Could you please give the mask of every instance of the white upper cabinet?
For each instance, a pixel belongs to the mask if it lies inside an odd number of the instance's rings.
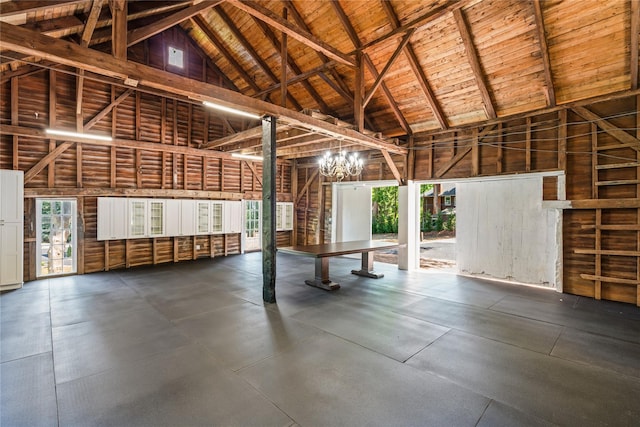
[[[99,197],[97,201],[97,240],[105,240],[124,239],[128,237],[127,216],[127,198],[119,198]]]
[[[293,230],[293,203],[289,202],[278,202],[276,206],[276,230],[280,231]]]
[[[23,282],[24,232],[23,200],[24,176],[22,171],[0,170],[0,290],[7,290],[21,287]]]
[[[242,209],[242,201],[225,201],[224,204],[225,209],[224,214],[224,233],[229,234],[242,233],[242,224],[243,220]]]

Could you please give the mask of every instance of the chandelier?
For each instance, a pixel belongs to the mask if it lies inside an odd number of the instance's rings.
[[[348,176],[357,176],[362,172],[363,166],[363,160],[358,157],[357,153],[351,154],[347,157],[346,151],[341,150],[335,155],[333,157],[329,151],[319,160],[319,171],[321,175],[329,177],[335,177],[338,182]]]

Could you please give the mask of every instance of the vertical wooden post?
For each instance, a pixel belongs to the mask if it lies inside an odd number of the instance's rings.
[[[110,187],[115,189],[117,182],[117,150],[116,146],[111,146],[110,153]],[[112,122],[111,135],[114,139],[116,137],[117,121],[117,108],[119,107],[115,106],[112,111]],[[116,99],[115,94],[115,88],[113,85],[111,88],[111,103]],[[108,250],[108,246],[105,246],[105,250]]]
[[[407,157],[407,180],[415,180],[415,159],[416,155],[414,147],[414,136],[409,134],[408,145],[408,149],[409,151]]]
[[[559,112],[560,125],[558,135],[558,169],[562,170],[566,170],[567,164],[567,109],[561,109]]]
[[[126,60],[127,58],[127,0],[112,0],[109,2],[113,19],[112,28],[112,53],[115,58]]]
[[[472,169],[471,176],[478,176],[480,168],[480,151],[479,142],[478,129],[477,127],[472,130],[473,135],[471,152],[472,158],[471,157],[472,164]]]
[[[84,274],[85,264],[85,235],[86,223],[84,214],[85,210],[84,201],[84,197],[77,197],[77,216],[78,220],[77,229],[77,236],[76,240],[77,244],[77,274]],[[82,144],[77,144],[80,146]]]
[[[293,196],[294,205],[293,208],[293,227],[292,234],[290,242],[291,245],[296,245],[297,243],[298,222],[297,219],[297,207],[298,203],[296,202],[298,199],[298,170],[297,161],[298,160],[294,159],[291,168],[291,177],[292,187],[291,192]]]
[[[497,143],[498,147],[498,150],[496,158],[496,173],[500,174],[501,173],[503,172],[503,141],[502,122],[498,124],[498,139]]]
[[[273,116],[266,116],[262,118],[262,149],[263,153],[262,206],[262,246],[263,268],[263,300],[267,303],[276,303],[275,287],[276,273],[276,176],[277,172],[276,165],[276,118]]]
[[[52,69],[49,72],[49,127],[54,129],[56,125],[56,102],[57,104],[56,96],[57,76],[56,71]],[[48,164],[48,180],[47,182],[48,188],[53,188],[55,184],[55,159]],[[49,142],[49,152],[53,151],[56,147],[56,140],[52,139]]]
[[[11,124],[15,126],[19,126],[19,94],[18,77],[12,77],[11,80]],[[12,164],[13,170],[19,170],[19,143],[17,134],[12,136],[13,141],[12,154]]]
[[[281,42],[281,83],[281,106],[286,107],[287,99],[287,63],[288,59],[287,44],[287,34],[283,32]],[[283,10],[283,19],[287,21],[287,15],[288,11],[286,7]]]
[[[354,116],[356,128],[357,131],[362,131],[364,128],[364,106],[365,84],[364,79],[364,55],[362,51],[358,50],[356,53],[355,83],[354,100]]]

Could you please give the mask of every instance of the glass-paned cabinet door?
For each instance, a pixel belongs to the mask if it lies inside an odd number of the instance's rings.
[[[279,203],[277,203],[276,208],[276,230],[281,230],[284,228],[283,219],[283,204]]]
[[[146,200],[135,200],[133,199],[129,201],[129,237],[144,237],[146,233],[145,227],[146,223]]]
[[[220,201],[211,202],[211,233],[223,233],[223,220],[224,202]]]
[[[208,234],[210,231],[210,201],[197,201],[197,234]]]
[[[284,206],[284,217],[283,228],[286,230],[292,230],[293,228],[293,203],[286,203]]]
[[[164,218],[164,211],[165,205],[164,201],[160,200],[149,200],[149,236],[160,236],[164,234],[164,228],[165,223]]]

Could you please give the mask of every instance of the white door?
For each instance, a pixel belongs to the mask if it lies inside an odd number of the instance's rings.
[[[37,238],[39,262],[37,264],[37,277],[76,273],[77,269],[76,246],[76,229],[77,207],[76,200],[64,199],[36,199]]]
[[[360,184],[348,184],[334,185],[333,189],[332,232],[332,242],[341,242],[363,240],[370,240],[372,236],[371,231],[371,217],[372,195],[371,186]]]
[[[245,204],[245,221],[244,244],[244,251],[252,251],[261,250],[261,201],[248,200],[244,202]]]

